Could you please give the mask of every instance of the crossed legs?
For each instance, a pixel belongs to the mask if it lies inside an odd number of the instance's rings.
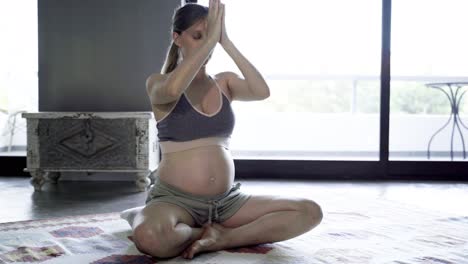
[[[195,228],[195,223],[191,215],[185,209],[173,204],[162,202],[153,202],[144,206],[130,209],[121,213],[122,218],[127,219],[133,230],[133,240],[137,248],[143,253],[157,257],[166,258],[177,256],[188,246],[194,241],[201,237],[202,228]]]
[[[186,258],[193,258],[197,253],[213,251],[237,247],[282,241],[298,236],[314,228],[321,222],[323,215],[320,206],[312,200],[297,198],[285,198],[274,196],[259,196],[253,195],[233,216],[221,223],[197,228],[190,214],[176,205],[160,202],[151,203],[144,208],[134,209],[127,217],[134,231],[134,241],[139,250],[156,257],[167,258],[181,255]]]

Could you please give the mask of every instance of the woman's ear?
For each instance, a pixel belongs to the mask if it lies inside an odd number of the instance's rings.
[[[180,48],[180,37],[179,39],[180,35],[176,32],[173,32],[172,35],[173,42]]]

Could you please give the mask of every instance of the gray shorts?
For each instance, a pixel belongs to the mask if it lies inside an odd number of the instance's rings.
[[[177,205],[185,209],[191,215],[198,226],[201,226],[206,223],[216,222],[220,223],[226,220],[237,212],[245,202],[249,199],[251,195],[243,193],[240,190],[241,183],[237,183],[232,185],[231,189],[222,194],[213,196],[199,195],[192,194],[181,190],[176,187],[162,181],[157,177],[154,184],[150,190],[147,197],[146,204],[153,202],[165,202]]]

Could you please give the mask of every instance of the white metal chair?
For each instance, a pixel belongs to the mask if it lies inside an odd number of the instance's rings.
[[[0,112],[7,115],[7,121],[5,126],[0,135],[5,136],[9,135],[8,153],[12,151],[11,150],[15,133],[15,131],[18,127],[17,122],[17,117],[23,113],[25,113],[28,111],[21,110],[9,111],[5,109],[0,109]]]

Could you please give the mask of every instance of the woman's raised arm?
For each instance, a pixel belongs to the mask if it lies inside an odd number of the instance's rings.
[[[205,40],[198,50],[189,56],[185,57],[179,65],[172,71],[166,74],[154,73],[146,81],[146,86],[148,94],[150,97],[152,104],[165,104],[177,100],[190,84],[219,41],[221,32],[221,22],[224,8],[219,2],[219,0],[211,0],[207,20]],[[176,45],[177,39],[180,35],[175,35],[174,44],[172,45]]]

